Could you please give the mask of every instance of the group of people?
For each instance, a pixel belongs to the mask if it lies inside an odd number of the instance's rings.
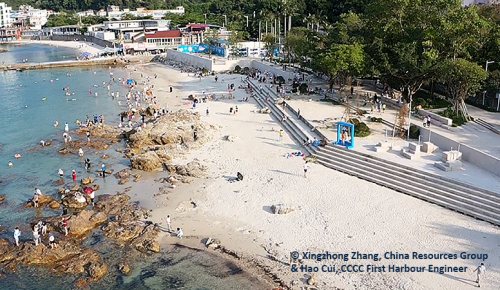
[[[42,244],[42,238],[48,234],[48,243],[51,249],[55,248],[57,245],[54,233],[48,233],[48,226],[47,222],[40,220],[35,224],[31,227],[33,240],[35,246]],[[18,226],[14,228],[13,235],[16,246],[20,246],[20,238],[22,233]],[[63,217],[61,221],[61,226],[64,232],[65,237],[68,235],[69,221],[69,217]]]

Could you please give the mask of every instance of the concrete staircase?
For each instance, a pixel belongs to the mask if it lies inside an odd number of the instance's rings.
[[[470,216],[500,226],[500,194],[454,180],[448,179],[438,175],[413,168],[373,156],[334,145],[329,144],[324,147],[307,146],[303,148],[311,155],[315,156],[320,164],[330,168],[392,189],[412,196]],[[248,81],[254,90],[254,98],[261,107],[268,107],[271,111],[271,115],[277,119],[288,132],[292,138],[300,144],[304,144],[304,140],[315,138],[326,138],[305,119],[297,115],[293,108],[286,105],[284,110],[280,105],[276,105],[277,94],[265,85],[260,89],[258,84]],[[284,114],[288,115],[286,120],[282,122]]]

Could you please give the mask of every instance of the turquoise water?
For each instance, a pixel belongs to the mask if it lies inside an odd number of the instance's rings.
[[[107,86],[102,82],[110,82],[112,78],[128,78],[127,71],[102,68],[81,69],[75,68],[26,71],[22,72],[0,72],[0,194],[6,195],[8,201],[0,206],[0,224],[4,231],[0,233],[0,237],[12,240],[12,231],[15,226],[19,226],[24,235],[22,239],[30,238],[29,222],[39,215],[55,215],[60,213],[46,210],[42,212],[23,208],[24,203],[31,198],[35,187],[39,187],[45,194],[55,194],[58,187],[52,183],[58,179],[57,170],[61,167],[65,172],[69,181],[71,169],[76,169],[79,178],[86,176],[82,160],[76,155],[61,156],[57,151],[63,144],[64,123],[68,122],[71,136],[75,139],[80,138],[71,132],[76,128],[75,120],[85,120],[87,114],[91,119],[94,114],[103,115],[107,123],[119,123],[118,112],[124,110],[108,95]],[[121,277],[113,267],[109,275],[103,280],[92,286],[92,289],[266,289],[265,285],[253,278],[230,262],[207,253],[181,248],[175,248],[169,252],[140,259],[140,263],[131,263],[134,270],[130,277]],[[73,289],[74,276],[53,276],[49,269],[21,267],[17,273],[9,273],[0,279],[0,289]],[[125,249],[120,250],[105,240],[97,230],[85,244],[99,251],[110,265],[128,255]],[[40,46],[24,47],[8,53],[20,59],[31,58],[36,54],[40,60],[52,61],[68,53],[65,49],[59,54],[55,47],[44,47],[39,51]],[[117,163],[128,163],[111,149],[107,151],[112,158],[105,160],[109,167],[119,168]],[[123,104],[127,89],[121,82],[117,81],[111,84],[111,91],[119,91]],[[94,165],[99,163],[102,152],[87,151],[86,155]],[[116,183],[115,178],[109,178],[105,181],[99,181],[101,189],[98,193],[107,192],[106,187]],[[51,147],[40,147],[39,140],[54,140]],[[72,94],[68,97],[62,89],[68,86]],[[22,154],[23,158],[17,159],[13,158],[16,153]],[[14,167],[8,167],[9,160],[14,163]],[[53,124],[57,120],[60,126],[55,128]]]
[[[75,59],[79,54],[78,52],[72,49],[45,45],[33,44],[1,44],[0,48],[4,48],[9,51],[0,54],[0,64],[7,64],[20,63],[27,59],[28,62],[33,63],[48,62],[52,61],[69,60]]]

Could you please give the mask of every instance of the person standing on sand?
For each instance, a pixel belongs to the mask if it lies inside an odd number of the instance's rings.
[[[307,172],[309,168],[309,165],[307,163],[307,161],[306,161],[303,168],[304,174],[304,178],[307,178]]]
[[[166,215],[168,216],[165,218],[167,226],[168,231],[170,232],[172,230],[171,225],[171,220],[170,215]]]
[[[18,245],[19,247],[19,238],[21,234],[21,232],[17,226],[14,231],[14,239],[17,247]]]
[[[206,112],[206,116],[210,115],[209,114],[209,109],[207,107]]]
[[[282,141],[284,134],[284,130],[282,129],[280,129],[278,133],[279,134],[279,138],[278,141]]]
[[[477,278],[475,282],[477,283],[477,287],[480,287],[480,280],[483,274],[485,274],[486,269],[483,262],[472,272],[477,272]]]

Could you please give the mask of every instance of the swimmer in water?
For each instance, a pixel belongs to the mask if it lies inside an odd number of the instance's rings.
[[[43,97],[42,100],[42,101],[46,101],[47,99],[47,97]]]
[[[15,165],[11,162],[13,161],[9,161],[8,163],[8,167],[12,167]]]
[[[79,148],[79,149],[78,153],[80,157],[83,157],[84,153],[82,149],[83,148]]]
[[[18,153],[13,156],[17,159],[18,159],[22,157],[22,155]]]
[[[54,127],[58,127],[59,124],[57,120],[56,120],[53,125]]]
[[[65,124],[64,131],[67,132],[69,131],[69,126],[67,122]]]

